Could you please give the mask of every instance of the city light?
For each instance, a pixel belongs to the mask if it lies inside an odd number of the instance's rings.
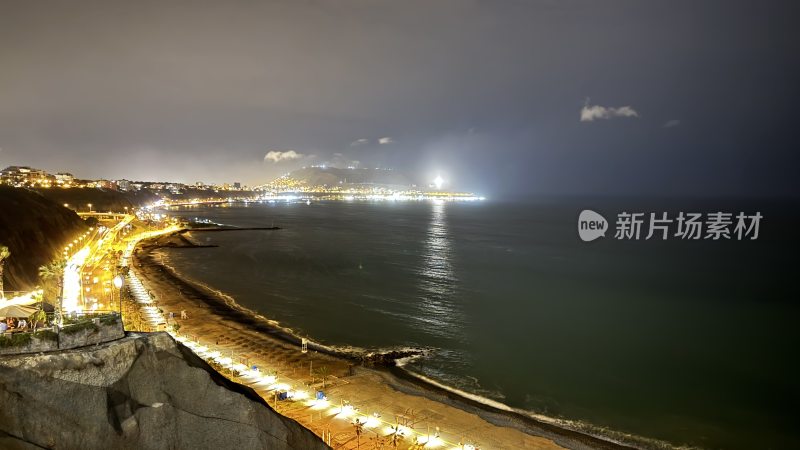
[[[366,428],[374,428],[380,425],[381,421],[380,420],[380,415],[376,413],[372,414],[374,415],[369,416],[364,424],[365,429]]]
[[[335,417],[341,419],[346,419],[352,416],[355,412],[354,407],[348,404],[341,407],[335,408],[331,410]]]

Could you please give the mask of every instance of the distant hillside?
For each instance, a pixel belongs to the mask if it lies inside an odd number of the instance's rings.
[[[12,255],[5,261],[4,280],[4,290],[26,290],[34,287],[38,281],[38,267],[47,263],[59,255],[65,244],[87,229],[85,223],[75,212],[47,199],[33,191],[22,188],[14,188],[0,185],[0,244],[8,246]]]
[[[173,194],[166,190],[157,190],[144,189],[137,191],[120,191],[96,188],[44,188],[35,190],[42,195],[62,205],[67,204],[72,209],[82,212],[88,211],[90,202],[94,211],[106,211],[121,212],[128,208],[145,206],[163,198],[175,200],[187,200],[197,198],[218,198],[255,196],[255,193],[248,191],[219,191],[190,188],[182,189],[180,194]]]
[[[177,201],[201,198],[227,198],[234,197],[238,198],[255,197],[259,194],[252,191],[227,191],[223,190],[217,191],[204,189],[186,188],[187,189],[182,189],[180,194],[176,194],[164,192],[161,196]]]
[[[293,171],[287,176],[294,180],[305,184],[309,186],[334,186],[342,184],[355,185],[362,185],[366,184],[396,186],[410,186],[414,183],[401,173],[393,170],[371,169],[346,169],[314,167],[308,167]]]
[[[127,192],[96,188],[48,188],[35,189],[41,195],[61,205],[68,204],[70,208],[83,212],[89,209],[88,204],[91,203],[93,211],[123,211],[125,207],[130,208],[143,205],[158,200],[158,196],[149,191]]]

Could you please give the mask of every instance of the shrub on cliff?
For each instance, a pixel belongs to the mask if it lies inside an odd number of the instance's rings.
[[[99,327],[92,321],[83,321],[63,328],[61,332],[67,335],[75,334],[85,330],[92,330],[92,332],[99,332]]]
[[[30,333],[17,333],[6,336],[0,336],[0,348],[16,347],[28,345],[31,342],[32,336]]]

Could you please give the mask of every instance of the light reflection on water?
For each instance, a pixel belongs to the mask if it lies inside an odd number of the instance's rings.
[[[446,210],[446,203],[442,201],[432,202],[431,217],[428,227],[424,249],[422,256],[422,266],[420,272],[420,307],[421,313],[418,319],[424,325],[428,326],[430,331],[441,336],[463,338],[464,322],[463,312],[455,307],[457,278],[455,274],[451,260],[452,256],[451,240],[448,229]]]

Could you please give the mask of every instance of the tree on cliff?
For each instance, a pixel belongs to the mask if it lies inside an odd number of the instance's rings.
[[[6,259],[10,256],[10,252],[7,246],[0,244],[0,298],[5,298],[4,294],[3,281],[3,270]]]
[[[54,280],[56,284],[56,292],[58,309],[56,311],[56,322],[60,324],[61,312],[61,302],[63,294],[63,280],[64,270],[66,267],[66,261],[62,259],[51,262],[51,263],[39,267],[39,276],[45,281]]]

